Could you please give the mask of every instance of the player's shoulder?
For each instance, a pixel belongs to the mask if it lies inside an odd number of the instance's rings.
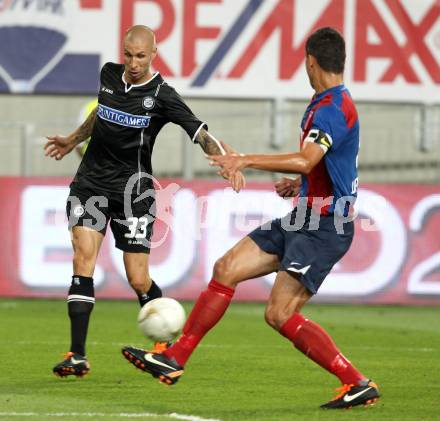
[[[342,116],[344,113],[343,107],[348,103],[354,104],[350,94],[348,90],[343,85],[331,90],[327,95],[323,96],[317,105],[315,112],[315,116],[321,118],[327,119],[331,119],[336,118]]]
[[[316,126],[323,127],[333,132],[343,132],[354,127],[358,122],[358,114],[353,100],[348,90],[342,85],[335,90],[325,98],[321,102],[315,111],[314,118],[314,123]]]
[[[163,78],[159,78],[158,80],[160,83],[160,87],[158,93],[164,96],[177,95],[175,94],[179,95],[178,94],[175,88],[167,83]]]
[[[340,113],[340,109],[334,101],[333,98],[324,98],[318,105],[315,110],[314,115],[314,120],[331,120],[337,117]]]
[[[164,80],[162,78],[158,79],[158,83],[159,81],[156,91],[157,92],[156,96],[159,100],[160,101],[167,102],[182,101],[182,99],[180,95],[174,87],[170,85]]]
[[[102,66],[101,73],[102,74],[122,74],[124,69],[124,65],[122,64],[115,63],[111,62],[107,62]]]

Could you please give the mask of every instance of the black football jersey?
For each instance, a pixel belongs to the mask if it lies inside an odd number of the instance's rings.
[[[172,122],[182,127],[193,141],[199,130],[206,125],[196,118],[180,96],[173,88],[166,84],[158,72],[150,80],[142,84],[126,84],[124,77],[124,65],[106,62],[101,71],[97,115],[90,142],[73,182],[105,191],[124,192],[128,181],[136,181],[136,191],[131,192],[139,194],[141,189],[152,187],[151,181],[141,173],[152,174],[151,157],[156,137],[165,124]]]

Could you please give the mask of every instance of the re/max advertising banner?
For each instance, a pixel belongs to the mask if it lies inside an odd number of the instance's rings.
[[[313,300],[320,302],[340,302],[418,304],[440,304],[440,187],[433,185],[370,184],[361,186],[356,206],[358,214],[354,241],[349,251],[328,276],[318,294]],[[230,247],[254,228],[271,219],[285,215],[292,207],[292,201],[282,199],[277,196],[271,183],[249,183],[246,189],[236,195],[223,181],[175,180],[161,180],[156,192],[158,215],[151,247],[151,275],[164,290],[165,295],[182,300],[194,300],[211,278],[213,265]],[[36,178],[2,177],[0,181],[0,195],[2,202],[0,209],[0,231],[2,235],[2,252],[0,256],[0,297],[65,297],[72,274],[72,251],[65,213],[65,208],[70,178]],[[121,252],[116,248],[109,228],[99,256],[94,276],[97,298],[134,299],[135,295],[126,281]],[[235,299],[243,301],[267,299],[275,276],[271,275],[242,283],[237,289]]]
[[[183,95],[212,97],[287,98],[309,98],[312,93],[304,67],[304,48],[307,37],[319,27],[332,26],[341,32],[346,40],[347,59],[345,81],[356,100],[402,101],[432,103],[440,103],[440,8],[437,0],[108,0],[0,0],[0,92],[33,93],[80,93],[95,94],[98,88],[100,67],[107,61],[123,62],[122,42],[125,31],[134,24],[148,25],[156,32],[159,53],[154,62],[155,69]]]

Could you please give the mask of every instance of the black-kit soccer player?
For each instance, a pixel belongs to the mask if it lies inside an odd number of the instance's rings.
[[[281,197],[299,196],[299,205],[284,217],[262,225],[240,241],[215,263],[212,280],[197,300],[184,327],[182,336],[170,347],[162,353],[151,352],[129,346],[122,349],[124,357],[141,369],[159,378],[161,382],[171,385],[177,382],[184,372],[184,366],[203,337],[222,317],[230,303],[237,285],[241,282],[273,272],[277,273],[265,313],[266,322],[287,339],[303,354],[339,379],[342,385],[337,396],[320,407],[330,409],[374,404],[379,397],[378,386],[364,375],[343,355],[327,332],[319,325],[301,314],[302,308],[317,291],[331,269],[349,249],[354,235],[353,208],[358,186],[357,159],[359,148],[359,123],[356,109],[349,92],[343,82],[345,58],[345,41],[337,31],[331,28],[320,28],[307,39],[305,51],[306,71],[315,94],[305,112],[301,125],[300,152],[272,155],[241,155],[226,147],[228,154],[209,157],[212,165],[218,166],[229,174],[247,168],[273,172],[302,174],[300,178],[292,179],[284,178],[274,186]]]
[[[155,215],[155,202],[151,158],[157,135],[165,124],[172,122],[182,127],[194,143],[198,143],[206,154],[224,154],[222,146],[207,130],[207,126],[195,116],[175,90],[165,82],[158,72],[152,73],[151,66],[157,51],[154,33],[148,27],[137,25],[128,30],[124,38],[124,64],[106,63],[101,70],[98,104],[82,125],[69,136],[49,136],[45,147],[46,155],[59,160],[84,140],[91,136],[90,144],[73,179],[66,209],[71,233],[73,252],[73,274],[68,296],[68,312],[71,324],[71,347],[65,359],[53,368],[54,373],[63,377],[69,375],[81,376],[88,373],[90,366],[86,356],[86,339],[90,316],[95,302],[93,277],[96,261],[108,224],[114,234],[116,247],[122,250],[127,279],[137,295],[141,306],[153,299],[162,296],[161,288],[151,279],[149,272],[150,242]],[[229,180],[236,192],[245,184],[241,173],[229,177],[223,170],[222,175]]]

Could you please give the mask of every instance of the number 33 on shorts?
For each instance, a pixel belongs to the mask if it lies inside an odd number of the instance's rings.
[[[146,238],[148,225],[150,222],[147,217],[139,217],[141,218],[133,217],[127,218],[129,232],[125,233],[123,237],[132,239],[134,238],[138,239],[142,239]]]

